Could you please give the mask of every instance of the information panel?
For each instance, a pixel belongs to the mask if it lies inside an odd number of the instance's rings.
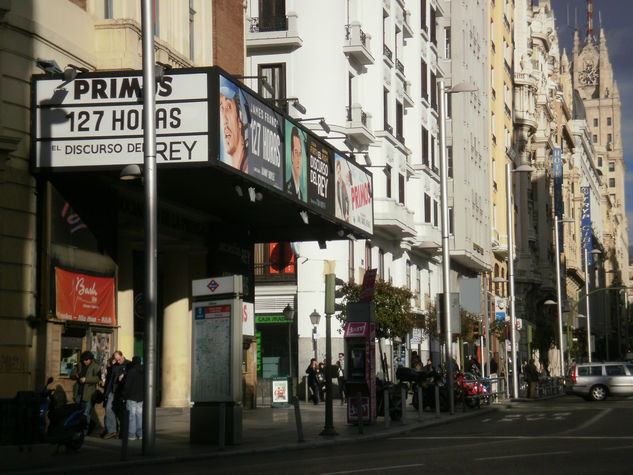
[[[241,306],[237,307],[240,311],[240,316],[235,314],[236,309],[235,300],[215,300],[211,301],[193,302],[192,376],[192,384],[191,399],[195,402],[227,402],[236,400],[234,374],[231,370],[234,357],[231,343],[234,336],[235,319],[241,319]]]

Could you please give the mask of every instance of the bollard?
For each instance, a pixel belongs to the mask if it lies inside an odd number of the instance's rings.
[[[226,412],[226,403],[220,403],[219,410],[219,433],[218,442],[219,450],[224,450],[225,446],[225,434]]]
[[[417,387],[418,401],[418,415],[420,420],[422,420],[424,404],[423,403],[423,396],[422,387],[418,385]]]
[[[385,389],[383,393],[383,406],[384,410],[385,428],[389,428],[390,427],[390,423],[389,402],[389,390]]]
[[[292,400],[292,403],[294,407],[295,418],[298,437],[298,442],[304,442],[304,437],[303,433],[301,416],[298,398],[295,395]]]
[[[435,384],[434,388],[435,400],[435,404],[436,418],[440,418],[440,409],[439,392],[439,388],[437,384]]]
[[[358,431],[359,434],[363,434],[364,431],[363,422],[362,397],[360,392],[358,392],[357,395],[356,403],[357,415]]]
[[[401,401],[402,413],[401,420],[402,424],[406,424],[406,404],[408,392],[407,388],[405,386],[401,386]]]

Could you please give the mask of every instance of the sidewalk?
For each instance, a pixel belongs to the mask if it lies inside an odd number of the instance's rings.
[[[153,456],[141,456],[141,440],[129,441],[127,459],[121,460],[121,441],[117,439],[104,440],[94,435],[87,437],[81,450],[75,453],[67,452],[63,446],[56,455],[56,447],[48,444],[39,444],[21,449],[16,446],[0,446],[0,472],[23,473],[49,473],[86,472],[97,467],[101,469],[123,467],[141,464],[161,464],[187,460],[266,452],[293,450],[388,437],[431,426],[455,422],[496,410],[496,405],[462,411],[462,406],[456,407],[455,414],[441,413],[439,418],[434,412],[424,412],[421,421],[411,404],[407,404],[406,423],[392,420],[389,428],[385,427],[384,419],[380,416],[375,424],[363,427],[364,433],[359,435],[358,426],[349,425],[346,421],[346,405],[341,405],[339,400],[335,400],[333,406],[333,424],[338,435],[325,437],[320,435],[325,419],[325,403],[317,405],[300,403],[304,442],[298,442],[294,408],[274,408],[267,407],[244,411],[243,424],[243,439],[240,445],[228,446],[222,451],[215,445],[193,445],[189,443],[189,409],[157,408],[156,427],[156,450]]]

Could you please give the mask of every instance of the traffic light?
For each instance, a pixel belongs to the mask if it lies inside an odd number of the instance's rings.
[[[337,311],[342,310],[343,306],[342,304],[336,302],[336,299],[343,297],[342,288],[344,282],[342,279],[336,278],[335,274],[326,274],[325,279],[326,286],[325,299],[325,314],[333,314]]]

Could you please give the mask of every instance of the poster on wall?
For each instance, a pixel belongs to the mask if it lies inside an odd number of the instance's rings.
[[[96,332],[92,334],[91,350],[94,356],[95,356],[95,360],[99,365],[103,367],[112,354],[111,348],[112,340],[112,333],[108,332]]]
[[[55,272],[56,296],[56,317],[62,320],[84,322],[99,325],[116,326],[115,299],[115,278],[95,276],[69,271],[56,267]]]
[[[219,78],[220,140],[220,161],[279,190],[283,188],[284,140],[284,120],[282,116],[228,79],[220,74]]]
[[[333,150],[311,136],[308,136],[307,144],[308,174],[308,202],[309,204],[330,215],[334,215],[334,155]]]

